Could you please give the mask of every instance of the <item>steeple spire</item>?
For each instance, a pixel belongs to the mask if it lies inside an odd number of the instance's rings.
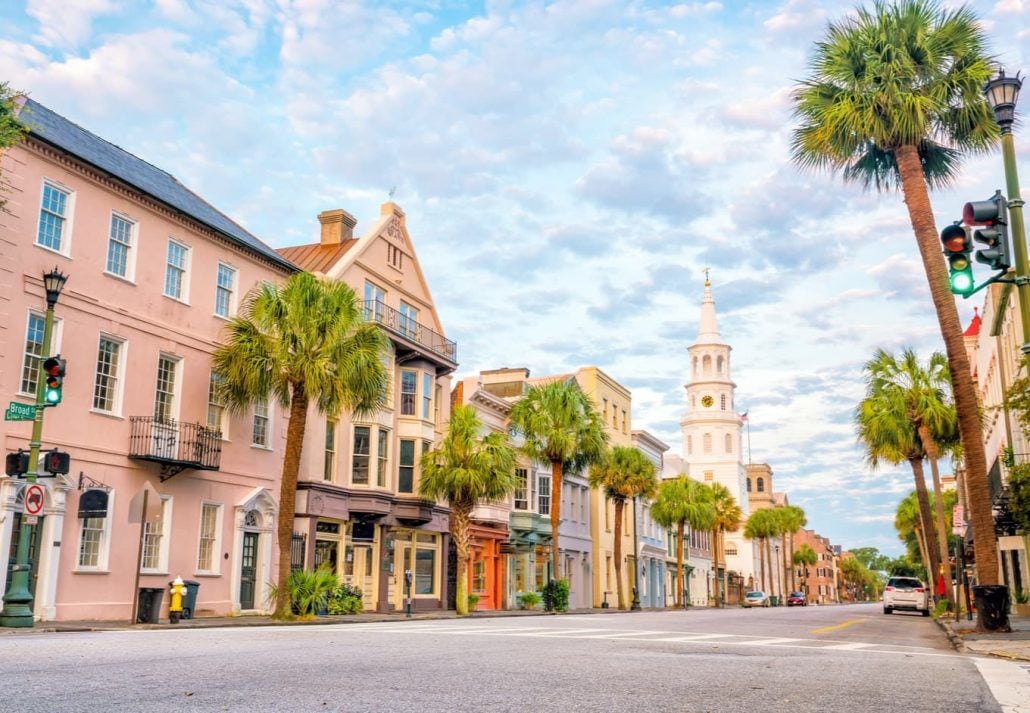
[[[701,308],[697,343],[721,344],[722,342],[717,325],[715,305],[711,290],[711,283],[709,278],[710,268],[705,268],[704,293]]]

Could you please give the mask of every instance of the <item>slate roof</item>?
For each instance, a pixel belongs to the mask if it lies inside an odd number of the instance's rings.
[[[20,117],[29,128],[31,136],[56,147],[103,171],[202,224],[287,270],[294,271],[298,268],[281,256],[272,248],[231,220],[186,187],[170,174],[95,135],[28,97]]]

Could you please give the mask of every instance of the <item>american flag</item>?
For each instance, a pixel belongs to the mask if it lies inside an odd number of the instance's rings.
[[[740,417],[742,422],[745,423],[748,421],[748,411],[746,411],[742,413],[741,412]]]

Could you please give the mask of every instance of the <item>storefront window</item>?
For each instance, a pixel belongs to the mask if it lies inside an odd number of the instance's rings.
[[[485,565],[485,561],[481,559],[473,561],[472,570],[472,588],[473,592],[483,592],[486,588]]]
[[[435,549],[431,549],[419,547],[416,552],[415,583],[415,594],[421,594],[430,595],[434,593],[435,567],[436,553]]]

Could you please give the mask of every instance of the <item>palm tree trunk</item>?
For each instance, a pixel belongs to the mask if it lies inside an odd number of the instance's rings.
[[[456,611],[458,615],[463,616],[468,614],[468,574],[470,550],[469,529],[472,505],[468,503],[455,501],[451,504],[450,529],[455,545],[457,557],[457,566],[455,592],[456,596]]]
[[[928,548],[927,543],[923,534],[922,528],[919,526],[915,526],[913,530],[917,540],[917,545],[924,563],[929,571],[930,564],[929,566]]]
[[[559,533],[562,478],[562,463],[558,461],[552,461],[550,516],[551,526],[551,548],[552,578],[556,580],[561,578],[561,573],[559,557]]]
[[[685,526],[683,521],[678,522],[677,543],[677,570],[676,585],[675,589],[676,593],[676,599],[675,604],[677,608],[683,607],[683,598],[684,594],[683,589],[684,545]]]
[[[936,444],[926,424],[920,423],[918,431],[930,463],[935,496],[935,510],[940,560],[943,567],[943,575],[945,587],[944,599],[951,602],[954,596],[952,585],[952,573],[949,554],[948,539],[948,531],[945,524],[944,515],[943,497],[938,466],[938,452]],[[933,585],[936,593],[936,578]]]
[[[622,554],[621,550],[622,528],[622,520],[625,501],[623,497],[613,498],[615,523],[614,524],[614,552],[616,579],[618,609],[623,610],[627,609],[624,587],[622,576]]]
[[[710,534],[712,546],[714,573],[714,585],[715,607],[720,607],[721,601],[720,594],[719,555],[718,528],[712,530]]]
[[[273,618],[284,619],[291,614],[287,584],[291,571],[291,555],[296,503],[296,493],[308,408],[308,400],[303,383],[293,384],[287,433],[282,469],[277,527],[277,542],[279,554],[277,585],[277,594]]]
[[[986,462],[979,416],[979,408],[954,297],[951,292],[919,155],[915,145],[898,147],[895,153],[904,197],[928,281],[946,350],[954,394],[961,440],[966,462],[970,517],[974,540],[975,565],[979,584],[1000,584],[998,554]]]
[[[724,593],[724,597],[728,597],[728,567],[724,561],[724,563],[722,578],[722,590]],[[720,526],[719,535],[719,545],[720,553],[724,559],[725,557],[725,532]]]
[[[925,482],[925,478],[921,458],[914,458],[909,460],[914,477],[920,516],[920,522],[926,544],[926,554],[928,558],[925,562],[928,570],[928,583],[932,589],[940,564],[937,552],[935,531]]]

